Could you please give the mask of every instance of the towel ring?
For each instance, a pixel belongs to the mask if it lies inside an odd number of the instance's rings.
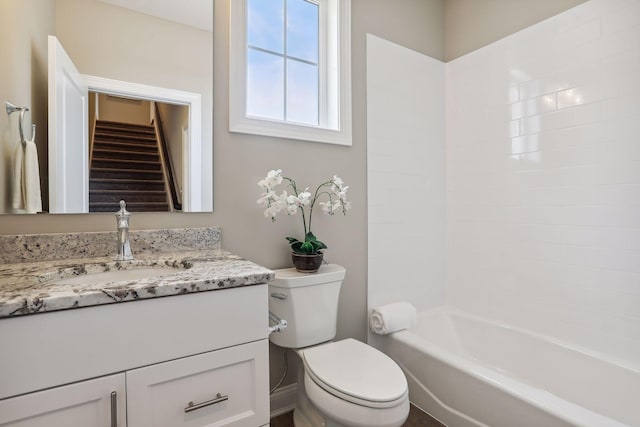
[[[26,107],[21,107],[7,101],[6,103],[6,109],[8,116],[15,112],[20,112],[19,125],[19,129],[20,139],[22,144],[26,144],[27,141],[34,142],[36,133],[36,125],[32,123],[32,134],[30,140],[25,140],[23,127],[24,125],[24,116],[25,112],[30,110]]]

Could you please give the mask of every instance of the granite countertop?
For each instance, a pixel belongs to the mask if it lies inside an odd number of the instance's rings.
[[[264,283],[274,279],[274,273],[270,270],[218,248],[219,242],[208,247],[191,250],[187,247],[181,247],[179,251],[148,251],[134,255],[134,261],[114,261],[113,255],[65,259],[27,260],[0,264],[0,318],[106,304],[214,290]],[[137,268],[167,268],[170,274],[157,277],[90,284],[80,279],[84,274]],[[75,278],[72,284],[57,284],[53,282],[69,278]],[[24,242],[24,238],[11,240],[5,239],[5,243]],[[47,245],[45,238],[37,240],[39,246]]]

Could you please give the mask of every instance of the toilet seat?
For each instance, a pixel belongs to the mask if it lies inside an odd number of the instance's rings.
[[[371,408],[388,408],[400,405],[407,399],[408,389],[404,374],[397,364],[385,354],[359,341],[350,338],[341,341],[333,342],[306,349],[300,351],[305,367],[305,371],[313,382],[332,395],[351,403]]]

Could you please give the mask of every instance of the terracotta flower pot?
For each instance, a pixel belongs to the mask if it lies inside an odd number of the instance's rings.
[[[313,273],[317,272],[322,263],[323,258],[323,254],[319,254],[309,255],[302,254],[292,253],[292,260],[295,267],[297,271],[305,273]]]

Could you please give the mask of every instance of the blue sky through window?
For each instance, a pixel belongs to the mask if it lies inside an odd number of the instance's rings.
[[[253,116],[261,117],[278,120],[284,120],[284,64],[281,57],[260,51],[249,49],[248,54],[247,99],[247,114]]]
[[[248,32],[247,39],[249,45],[282,54],[284,53],[284,0],[248,0]]]
[[[287,110],[287,120],[294,122],[313,124],[318,124],[318,69],[317,65],[311,65],[307,63],[289,59],[287,62],[287,90],[286,94]]]
[[[248,76],[247,87],[247,115],[317,125],[319,121],[319,107],[318,103],[319,91],[319,5],[306,0],[248,0],[247,31],[248,50],[247,57]]]
[[[305,0],[287,0],[287,56],[294,57],[316,63],[318,62],[318,6]]]

